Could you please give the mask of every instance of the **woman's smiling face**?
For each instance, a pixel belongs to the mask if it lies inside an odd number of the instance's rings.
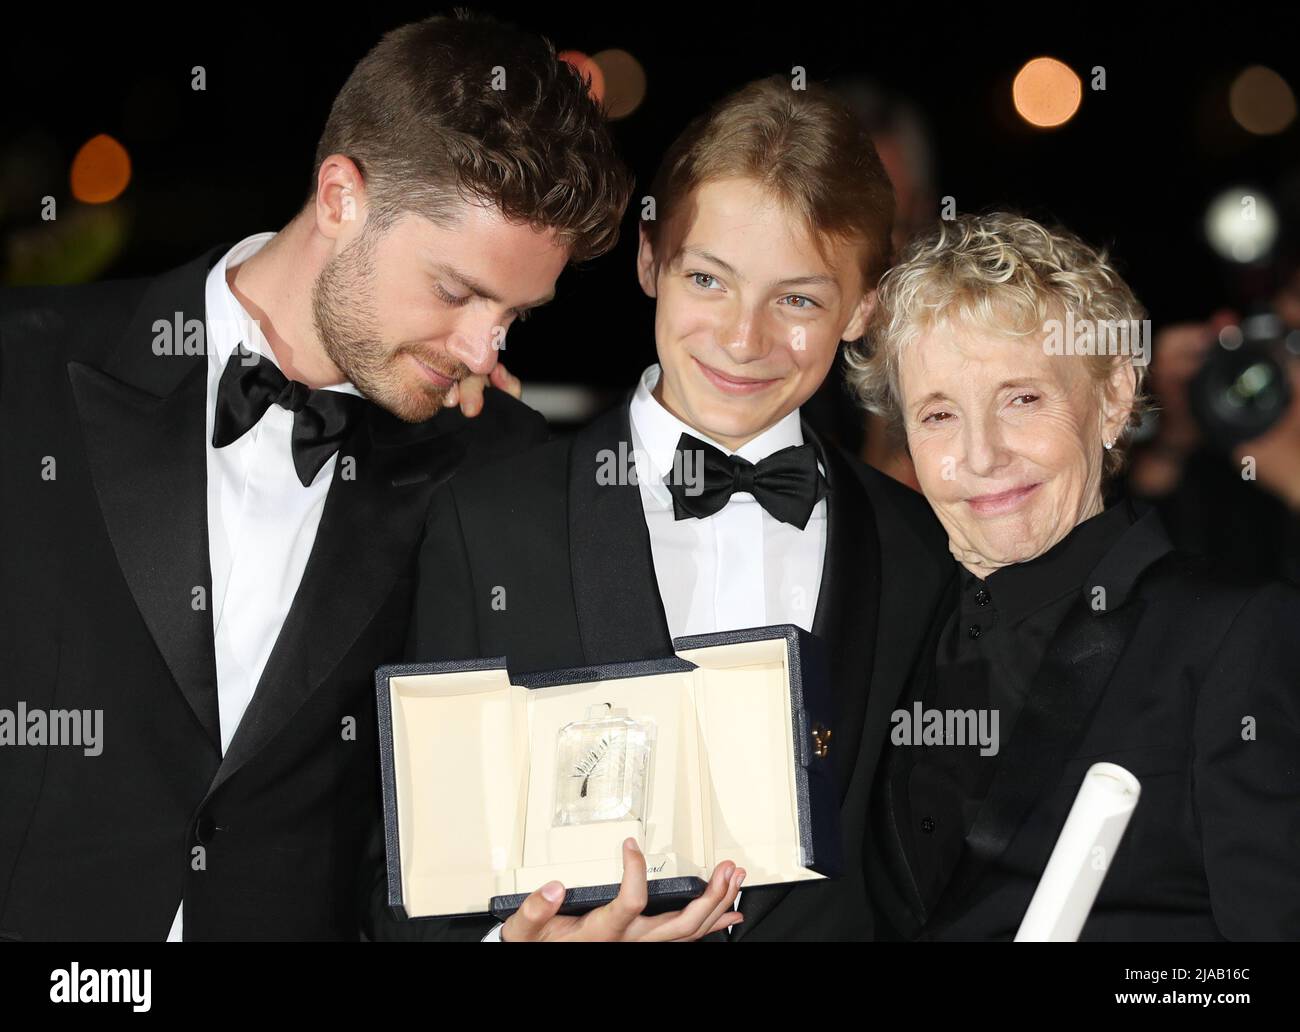
[[[921,488],[948,533],[952,555],[979,577],[999,567],[1036,558],[1064,538],[1076,525],[1102,510],[1103,443],[1116,437],[1129,407],[1108,401],[1080,356],[1050,354],[1037,339],[942,325],[931,327],[904,349],[898,370],[904,426]],[[1112,380],[1117,389],[1124,380],[1123,366]]]

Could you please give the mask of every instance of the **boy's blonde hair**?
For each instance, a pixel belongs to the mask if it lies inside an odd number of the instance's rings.
[[[852,110],[830,90],[815,83],[797,91],[785,77],[774,76],[750,83],[720,101],[690,123],[669,148],[651,185],[656,217],[641,221],[659,265],[668,265],[676,258],[682,235],[681,220],[693,191],[706,182],[735,177],[753,179],[800,217],[819,250],[826,238],[859,241],[864,292],[872,288],[888,264],[894,209],[893,189],[867,130]]]

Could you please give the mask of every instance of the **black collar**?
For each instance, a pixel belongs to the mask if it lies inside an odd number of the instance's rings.
[[[1160,559],[1174,551],[1174,546],[1157,510],[1146,502],[1125,499],[1115,504],[1127,506],[1134,518],[1100,560],[1082,585],[1081,590],[1094,616],[1123,606],[1144,573]],[[1104,589],[1104,605],[1098,605],[1097,587]]]
[[[1088,592],[1100,583],[1095,573],[1108,555],[1125,537],[1139,516],[1125,499],[1081,523],[1048,551],[1029,561],[1006,566],[995,571],[982,581],[963,568],[962,573],[963,595],[985,589],[1000,613],[1012,624],[1019,622],[1045,606],[1082,588]],[[1113,604],[1115,600],[1100,596],[1103,606]]]

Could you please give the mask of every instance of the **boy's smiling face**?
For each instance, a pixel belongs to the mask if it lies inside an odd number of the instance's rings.
[[[802,405],[817,390],[832,365],[840,340],[860,337],[874,295],[864,295],[858,241],[825,239],[820,253],[801,220],[750,178],[730,178],[702,183],[683,206],[685,225],[672,262],[658,266],[643,230],[638,255],[638,275],[645,293],[657,299],[655,329],[657,350],[662,373],[654,395],[673,415],[734,451]]]

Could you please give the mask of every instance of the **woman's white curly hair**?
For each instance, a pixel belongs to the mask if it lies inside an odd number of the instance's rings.
[[[886,416],[896,433],[902,430],[899,366],[903,349],[936,325],[953,325],[1040,340],[1046,336],[1048,320],[1090,321],[1094,326],[1131,325],[1146,318],[1146,311],[1102,251],[1095,250],[1067,230],[1046,227],[1014,212],[960,215],[911,240],[879,283],[876,303],[863,338],[845,349],[848,386],[870,411]],[[1126,426],[1105,456],[1104,473],[1109,477],[1122,470],[1128,429],[1137,425],[1148,404],[1142,390],[1147,368],[1129,353],[1081,355],[1100,390],[1118,363],[1129,363],[1135,376],[1134,404]]]

